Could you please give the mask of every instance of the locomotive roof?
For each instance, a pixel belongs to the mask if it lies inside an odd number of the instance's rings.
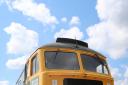
[[[97,54],[106,58],[106,57],[101,54],[99,52],[97,52],[89,48],[88,48],[88,44],[86,43],[84,44],[84,42],[82,42],[82,46],[81,43],[78,43],[79,40],[77,40],[77,42],[75,43],[73,42],[72,44],[71,42],[65,41],[64,42],[59,41],[59,42],[58,41],[54,43],[49,44],[45,45],[39,48],[44,48],[44,47],[56,47],[56,48],[70,48],[70,49],[83,50],[83,51],[89,51],[89,52],[93,52],[93,53]],[[81,41],[80,41],[81,42]],[[78,44],[77,43],[78,43]]]

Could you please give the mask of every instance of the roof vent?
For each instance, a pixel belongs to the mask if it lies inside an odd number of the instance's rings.
[[[56,42],[65,43],[69,44],[67,43],[72,44],[74,44],[86,47],[88,47],[88,43],[78,40],[74,39],[64,38],[57,38]]]

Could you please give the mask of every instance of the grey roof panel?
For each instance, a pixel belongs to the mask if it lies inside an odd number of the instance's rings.
[[[104,56],[98,52],[95,51],[87,47],[82,46],[74,44],[67,43],[69,44],[65,43],[60,43],[56,42],[58,43],[53,43],[45,45],[39,48],[48,47],[54,47],[63,48],[67,48],[79,50],[90,51],[100,55],[104,57],[106,56]]]

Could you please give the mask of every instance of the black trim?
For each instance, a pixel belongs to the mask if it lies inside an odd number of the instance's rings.
[[[103,82],[99,80],[95,80],[83,79],[75,79],[67,78],[63,80],[63,85],[103,85]]]
[[[77,46],[78,45],[86,47],[88,47],[88,43],[78,40],[66,38],[57,38],[56,42],[64,43],[75,44]]]

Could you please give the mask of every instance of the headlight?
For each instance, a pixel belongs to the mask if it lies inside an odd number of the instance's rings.
[[[58,85],[58,84],[57,80],[52,80],[52,85]]]
[[[107,85],[111,85],[109,81],[107,84]]]

